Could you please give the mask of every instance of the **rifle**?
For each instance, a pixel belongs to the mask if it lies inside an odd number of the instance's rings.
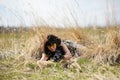
[[[61,50],[56,50],[56,51],[53,57],[54,62],[57,62],[64,58],[64,55]]]

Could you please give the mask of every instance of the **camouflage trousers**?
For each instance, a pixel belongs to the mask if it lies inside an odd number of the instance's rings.
[[[73,56],[78,57],[82,55],[83,54],[83,50],[87,48],[86,47],[81,45],[76,42],[75,42],[68,40],[63,40],[63,43],[66,44],[66,45],[70,51],[72,55]]]

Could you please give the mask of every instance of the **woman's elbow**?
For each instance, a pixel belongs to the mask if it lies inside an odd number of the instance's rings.
[[[72,55],[70,54],[68,54],[64,56],[66,61],[67,60],[68,60],[72,58]]]
[[[71,52],[70,55],[68,57],[70,60],[72,57]]]

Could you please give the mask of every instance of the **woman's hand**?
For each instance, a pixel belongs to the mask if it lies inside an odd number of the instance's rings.
[[[45,67],[51,65],[53,65],[55,63],[51,61],[43,61],[39,60],[38,62],[37,60],[37,63],[40,68]]]
[[[47,61],[48,58],[49,57],[44,54],[42,54],[42,58],[38,61],[37,60],[37,64],[40,68],[43,67],[48,66],[54,64],[52,61]]]

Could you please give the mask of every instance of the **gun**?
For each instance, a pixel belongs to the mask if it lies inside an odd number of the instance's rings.
[[[54,55],[53,58],[54,62],[57,62],[64,58],[64,56],[60,50],[57,50]]]

